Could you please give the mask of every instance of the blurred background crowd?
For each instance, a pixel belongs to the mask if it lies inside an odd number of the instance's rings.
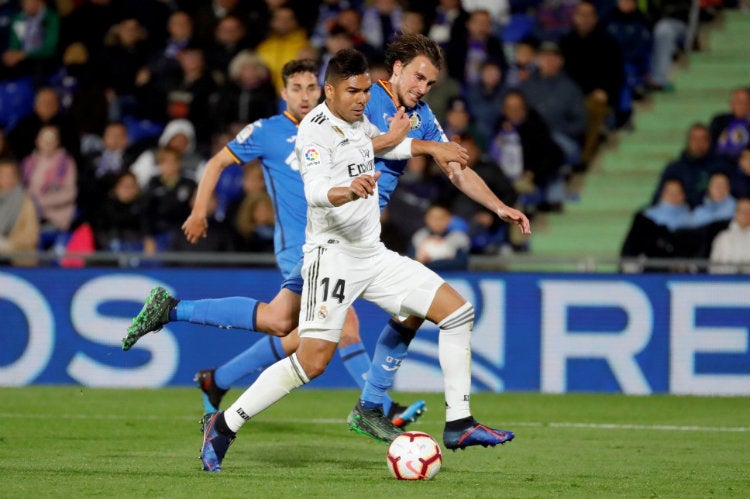
[[[560,212],[580,197],[580,180],[609,136],[632,126],[634,103],[654,92],[675,92],[669,72],[678,54],[700,47],[694,29],[723,8],[737,8],[730,0],[703,0],[697,10],[689,0],[267,0],[0,0],[0,253],[40,250],[159,252],[168,251],[273,252],[273,207],[266,191],[260,163],[227,168],[219,182],[211,215],[209,236],[197,245],[187,245],[180,231],[206,160],[248,123],[283,110],[279,95],[282,65],[292,58],[316,58],[324,74],[326,63],[336,51],[354,46],[368,56],[373,81],[390,77],[383,61],[384,49],[399,33],[424,33],[443,46],[447,64],[426,98],[449,138],[460,142],[470,151],[470,163],[502,200],[533,217],[543,212]],[[728,107],[702,124],[674,124],[687,132],[684,152],[666,167],[654,194],[653,205],[637,213],[622,248],[622,256],[689,257],[708,258],[718,233],[733,230],[734,236],[721,236],[726,251],[750,259],[750,87],[733,89]],[[531,243],[459,193],[428,158],[414,158],[383,216],[383,237],[388,246],[438,268],[465,268],[470,254],[494,255],[530,251]],[[34,264],[33,260],[14,259],[14,264]]]

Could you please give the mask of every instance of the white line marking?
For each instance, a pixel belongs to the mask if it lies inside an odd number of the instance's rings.
[[[741,433],[750,432],[750,427],[730,427],[686,425],[651,425],[608,423],[545,422],[503,422],[502,426],[510,428],[514,427],[557,428],[579,428],[613,430],[640,430],[647,431],[726,432]],[[44,414],[10,413],[0,413],[0,419],[60,419],[83,420],[151,420],[155,421],[167,418],[154,415],[144,415],[134,416],[122,414]],[[345,419],[329,418],[288,418],[278,419],[270,420],[260,420],[260,422],[279,424],[305,424],[346,425]],[[169,416],[169,420],[193,421],[198,422],[201,416],[197,414],[193,416]]]

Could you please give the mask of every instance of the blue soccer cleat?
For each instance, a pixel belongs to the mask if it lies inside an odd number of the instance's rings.
[[[462,430],[450,431],[446,430],[443,435],[443,439],[445,447],[452,450],[461,449],[471,446],[480,445],[484,447],[493,446],[507,442],[512,440],[515,436],[513,432],[499,429],[493,429],[474,421],[472,425]]]
[[[203,415],[202,421],[203,441],[200,456],[204,471],[213,472],[220,472],[223,459],[228,449],[234,438],[218,432],[214,426],[218,417],[223,417],[223,412],[216,412]]]
[[[404,428],[408,425],[417,421],[417,420],[426,410],[426,402],[423,400],[417,400],[407,407],[401,405],[393,401],[388,415],[394,425],[400,428]]]

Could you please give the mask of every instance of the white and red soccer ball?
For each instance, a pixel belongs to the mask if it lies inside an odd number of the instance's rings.
[[[391,442],[387,455],[387,461],[388,467],[394,477],[399,480],[428,480],[434,477],[440,469],[442,464],[442,454],[438,443],[427,433],[417,431],[403,432]]]

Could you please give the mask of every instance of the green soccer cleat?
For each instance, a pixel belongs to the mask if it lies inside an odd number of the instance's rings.
[[[347,422],[349,429],[359,434],[367,436],[379,441],[390,442],[397,436],[404,431],[395,425],[385,416],[381,407],[370,409],[364,409],[359,402],[358,402],[347,418]]]
[[[169,312],[179,302],[174,298],[162,287],[156,287],[151,290],[150,294],[146,299],[142,308],[138,315],[133,318],[132,325],[128,328],[126,337],[122,338],[122,349],[125,351],[129,350],[141,337],[148,333],[160,331],[164,325],[169,322]]]

